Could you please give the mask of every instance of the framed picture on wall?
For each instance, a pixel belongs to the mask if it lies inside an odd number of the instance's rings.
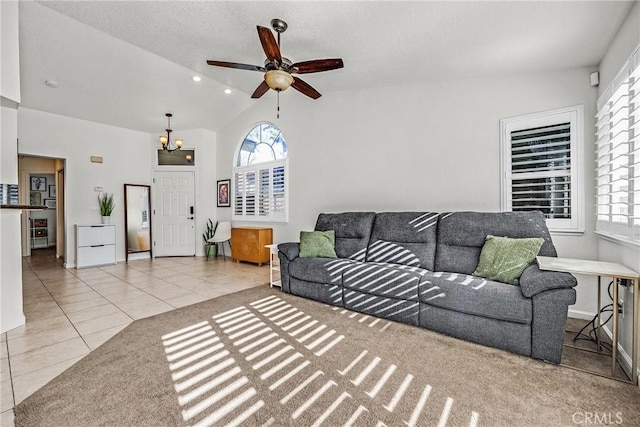
[[[47,190],[46,177],[35,176],[31,176],[30,181],[30,190],[33,191],[45,191]]]
[[[39,191],[31,191],[30,194],[30,205],[33,206],[40,206],[42,205],[42,201],[41,194]]]
[[[55,209],[56,207],[56,200],[54,199],[44,199],[44,205],[51,209]]]
[[[230,178],[225,180],[221,180],[217,181],[217,207],[230,207],[230,199],[229,195],[230,185]]]
[[[51,198],[55,198],[56,196],[56,186],[54,185],[49,185],[48,188],[48,197]]]

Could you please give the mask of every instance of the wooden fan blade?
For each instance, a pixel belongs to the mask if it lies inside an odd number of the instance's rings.
[[[317,99],[322,96],[318,91],[302,80],[294,76],[293,79],[292,87],[307,96],[313,99]]]
[[[206,60],[208,65],[224,67],[230,68],[247,70],[264,72],[267,70],[261,66],[245,64],[230,62],[210,60]]]
[[[282,59],[279,47],[275,39],[271,30],[267,27],[257,26],[259,37],[264,51],[268,60],[276,60],[280,64],[282,63]]]
[[[294,73],[302,74],[309,73],[313,73],[332,70],[337,69],[345,67],[341,58],[337,58],[335,59],[325,59],[313,60],[296,63],[291,66]]]
[[[251,98],[259,98],[265,94],[269,89],[269,87],[266,82],[267,81],[262,81],[262,82],[256,89],[252,95]]]

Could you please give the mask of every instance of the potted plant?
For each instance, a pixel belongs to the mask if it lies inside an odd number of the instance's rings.
[[[100,193],[98,196],[99,207],[102,218],[102,224],[110,224],[110,217],[113,211],[114,207],[113,194],[105,193]]]
[[[209,243],[208,240],[212,238],[215,234],[217,228],[218,222],[213,223],[211,219],[208,220],[205,233],[202,234],[205,245],[205,255],[208,257],[217,257],[217,245]],[[206,252],[208,247],[208,253]]]

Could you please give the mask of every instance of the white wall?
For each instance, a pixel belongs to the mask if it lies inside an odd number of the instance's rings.
[[[584,105],[585,158],[583,163],[586,219],[586,232],[580,236],[553,236],[560,256],[595,259],[595,247],[593,206],[594,118],[597,89],[589,86],[589,75],[594,69],[581,68],[533,75],[442,82],[326,94],[317,101],[310,100],[291,89],[280,96],[281,118],[275,119],[275,93],[269,92],[252,108],[218,132],[218,179],[229,178],[236,148],[252,127],[260,121],[270,120],[281,128],[288,144],[290,175],[290,220],[288,224],[274,224],[274,242],[297,241],[299,230],[312,230],[318,213],[357,210],[385,211],[418,210],[444,211],[459,210],[498,211],[500,207],[500,190],[499,119],[580,104]],[[578,286],[578,303],[571,308],[582,312],[595,313],[595,292],[587,277]],[[322,91],[322,78],[331,79],[329,74],[322,77],[308,77],[308,82]],[[219,219],[231,219],[231,208],[218,208]]]
[[[18,1],[2,1],[0,4],[0,26],[1,30],[0,47],[2,54],[0,64],[0,90],[2,97],[20,104],[20,73],[19,60]]]
[[[19,119],[20,154],[50,157],[66,159],[65,172],[66,248],[67,254],[66,267],[75,266],[75,224],[101,223],[94,187],[102,187],[105,192],[113,193],[116,205],[112,219],[117,228],[117,261],[124,261],[126,248],[124,224],[124,184],[151,184],[153,170],[181,170],[181,167],[156,167],[156,151],[160,146],[157,135],[125,129],[29,109],[20,108]],[[184,139],[184,148],[196,149],[196,165],[196,255],[203,255],[204,251],[200,241],[208,217],[215,220],[216,208],[215,196],[216,176],[216,133],[204,129],[186,130],[175,129],[174,134]],[[103,156],[103,163],[90,163],[90,156]]]
[[[640,43],[640,2],[636,2],[629,15],[610,46],[599,67],[601,83],[599,89],[601,94],[621,69],[629,57]],[[627,245],[597,238],[597,256],[599,260],[622,263],[636,272],[640,272],[640,247]],[[632,302],[632,296],[628,291],[623,294],[624,300],[623,312],[627,313],[622,320],[619,332],[620,342],[629,361],[632,353],[632,318],[631,314],[633,309]],[[606,303],[611,302],[605,289],[602,293],[602,300]]]
[[[148,133],[135,131],[23,108],[18,109],[18,134],[20,138],[19,150],[21,154],[66,159],[65,176],[66,253],[65,266],[70,267],[75,266],[75,224],[98,224],[102,221],[98,208],[96,187],[102,187],[103,191],[114,194],[115,208],[112,221],[117,226],[117,258],[120,262],[125,259],[124,204],[124,183],[149,184],[151,167],[150,138]],[[103,156],[103,163],[93,163],[89,160],[91,156]]]
[[[0,183],[7,184],[18,184],[17,145],[17,107],[20,100],[19,57],[18,2],[0,2],[0,98],[1,102],[0,113]],[[24,324],[22,289],[22,276],[20,252],[20,225],[21,211],[4,209],[0,211],[0,334]]]

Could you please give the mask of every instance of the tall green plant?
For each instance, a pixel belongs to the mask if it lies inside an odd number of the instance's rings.
[[[98,198],[99,205],[101,216],[111,216],[114,208],[113,194],[106,193],[102,193],[97,196]]]
[[[207,224],[205,233],[202,234],[204,242],[207,243],[209,239],[211,239],[215,234],[215,232],[217,228],[218,222],[216,221],[214,225],[210,218],[209,220],[208,218],[208,222]]]

